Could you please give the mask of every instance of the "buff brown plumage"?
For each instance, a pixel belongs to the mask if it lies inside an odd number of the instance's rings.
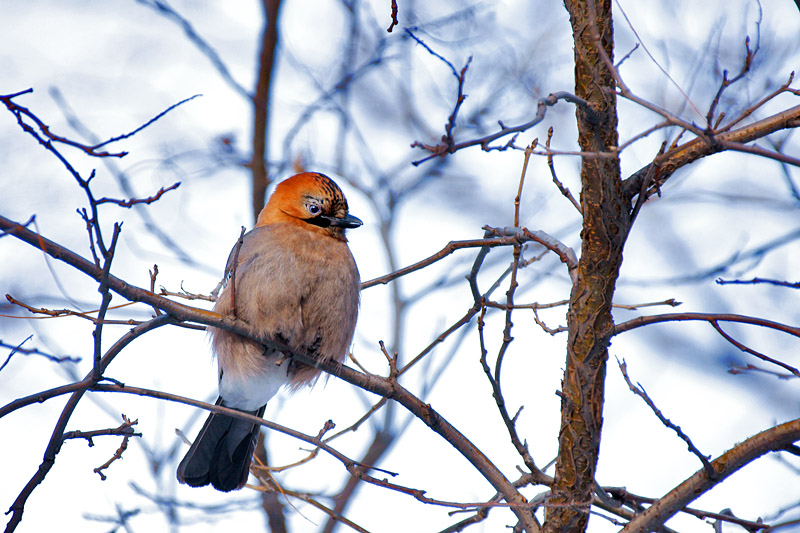
[[[214,307],[214,312],[244,320],[263,334],[288,344],[293,351],[308,352],[322,360],[343,361],[352,342],[359,304],[359,274],[345,237],[345,229],[361,226],[361,220],[349,214],[347,202],[340,188],[328,177],[318,173],[302,173],[280,182],[258,218],[255,227],[243,237],[242,244],[231,251],[225,271],[226,284]],[[294,362],[290,356],[266,347],[262,344],[222,329],[209,327],[213,350],[217,358],[219,373],[219,405],[262,416],[267,402],[285,385],[294,390],[314,383],[321,373],[318,369]],[[179,466],[177,475],[180,482],[193,486],[211,485],[222,491],[239,490],[246,482],[260,426],[236,418],[212,413]]]

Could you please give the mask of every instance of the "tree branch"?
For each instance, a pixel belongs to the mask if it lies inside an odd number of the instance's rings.
[[[628,523],[622,531],[626,533],[646,533],[662,525],[683,508],[742,467],[769,452],[782,450],[800,439],[800,419],[795,419],[752,436],[711,462],[717,478],[711,479],[704,467],[658,500]]]
[[[532,515],[526,508],[527,501],[486,455],[429,405],[424,403],[396,381],[365,374],[332,361],[322,362],[306,354],[292,354],[298,361],[321,369],[365,390],[395,400],[446,440],[460,453],[500,492],[529,533],[538,531]],[[111,290],[132,301],[141,302],[160,309],[166,313],[145,324],[161,319],[163,322],[190,321],[222,328],[263,343],[285,353],[292,353],[288,346],[269,338],[265,338],[243,321],[221,316],[209,311],[190,307],[172,301],[123,281],[109,273],[107,281]],[[92,263],[63,247],[0,215],[0,229],[42,250],[49,255],[74,267],[98,281],[102,279],[102,270]],[[36,482],[26,493],[20,504],[13,507],[16,518],[18,512],[20,520],[25,498],[44,477],[46,471],[40,476],[35,476]],[[75,404],[86,389],[73,393]],[[68,405],[70,412],[74,407],[72,400]],[[47,470],[53,465],[51,460]]]
[[[12,515],[6,527],[6,533],[12,533],[21,522],[27,500],[35,489],[45,478],[54,464],[56,456],[62,447],[64,430],[74,411],[84,394],[96,381],[92,378],[94,370],[79,384],[75,384],[71,395],[60,415],[44,453],[43,460],[36,472],[29,481],[12,504],[8,512]],[[124,335],[106,352],[100,364],[101,374],[119,352],[131,342],[143,334],[164,325],[174,323],[174,319],[168,315],[162,315],[132,329]]]
[[[634,173],[623,182],[623,191],[629,202],[639,193],[648,172],[655,172],[657,184],[661,185],[677,170],[704,157],[724,150],[726,144],[729,146],[742,145],[764,137],[779,130],[797,128],[800,124],[800,104],[766,118],[734,130],[711,136],[709,140],[698,137],[681,145],[670,148],[663,154],[656,157],[653,162]],[[774,158],[783,161],[779,157],[775,151]],[[795,158],[788,158],[794,164]]]

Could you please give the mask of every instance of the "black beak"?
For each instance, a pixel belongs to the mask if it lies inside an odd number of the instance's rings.
[[[348,214],[341,218],[325,215],[318,215],[315,217],[310,219],[306,219],[306,222],[315,225],[322,227],[327,227],[356,228],[364,224],[359,218]]]
[[[340,227],[352,229],[363,225],[363,222],[358,218],[352,215],[348,214],[346,216],[341,218],[324,216],[324,218],[328,220],[330,226]]]

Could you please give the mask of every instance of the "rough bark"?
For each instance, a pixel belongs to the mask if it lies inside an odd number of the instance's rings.
[[[618,159],[585,157],[582,162],[581,179],[582,183],[581,202],[583,210],[582,251],[578,266],[578,277],[571,294],[568,315],[568,339],[566,369],[562,385],[562,419],[559,437],[559,450],[552,493],[546,512],[545,531],[584,531],[587,525],[600,444],[607,349],[614,326],[611,313],[611,303],[622,259],[622,252],[630,224],[630,213],[624,200]],[[609,57],[613,57],[613,36],[610,0],[565,0],[573,31],[575,58],[575,94],[589,102],[594,113],[577,109],[580,149],[585,152],[600,152],[617,145],[617,119],[615,94],[608,90],[615,86],[613,76],[602,59],[598,47],[598,37]]]

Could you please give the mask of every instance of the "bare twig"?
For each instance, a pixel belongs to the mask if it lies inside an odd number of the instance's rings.
[[[668,314],[645,316],[638,317],[629,321],[615,325],[614,335],[643,326],[662,322],[679,321],[705,321],[710,323],[724,338],[738,347],[764,360],[780,366],[789,371],[795,376],[800,377],[800,370],[787,364],[754,351],[742,345],[724,333],[719,326],[719,322],[735,322],[759,326],[778,331],[800,338],[800,328],[790,326],[764,319],[741,315],[727,314],[683,313]]]
[[[751,51],[749,37],[745,38],[745,56],[742,67],[739,73],[729,80],[728,75],[728,71],[723,69],[723,78],[706,115],[706,120],[707,128],[711,131],[714,118],[714,114],[723,93],[727,88],[744,78],[751,68],[756,51]]]
[[[406,34],[408,35],[432,55],[447,65],[457,81],[457,89],[456,102],[445,126],[445,135],[442,136],[442,149],[449,152],[453,150],[455,142],[453,131],[455,129],[457,116],[462,104],[466,98],[464,91],[464,87],[467,71],[472,59],[471,55],[462,69],[458,72],[451,62],[436,52],[423,41],[414,34],[411,28],[405,28]],[[410,147],[419,147],[427,149],[426,145],[414,141]],[[416,166],[424,160],[413,162]]]
[[[38,485],[43,481],[54,464],[56,456],[61,448],[64,430],[80,400],[85,392],[96,382],[92,379],[93,371],[81,382],[68,387],[72,393],[57,422],[45,451],[43,460],[36,472],[19,494],[9,509],[11,516],[5,530],[9,533],[14,531],[21,521],[27,500]],[[175,322],[173,318],[167,315],[162,315],[135,327],[119,339],[106,353],[101,363],[101,371],[132,341],[150,330]]]
[[[96,382],[101,379],[104,368],[102,364],[103,349],[102,348],[102,333],[105,316],[112,298],[108,282],[112,262],[121,229],[121,224],[115,222],[111,243],[107,252],[103,254],[104,263],[100,280],[98,290],[102,296],[102,300],[93,332],[94,348],[92,379]]]
[[[621,309],[632,310],[637,310],[644,307],[666,306],[675,307],[682,305],[682,302],[677,301],[673,298],[672,298],[661,301],[655,302],[650,302],[634,304],[622,304],[616,303],[612,304],[612,307]]]
[[[631,391],[642,398],[648,406],[664,425],[673,430],[685,442],[692,453],[699,458],[710,480],[716,479],[716,473],[709,460],[709,457],[704,455],[694,444],[688,436],[682,431],[680,427],[671,422],[661,411],[647,394],[642,385],[638,383],[634,385],[628,376],[626,362],[617,360],[618,364],[622,374]]]
[[[529,230],[525,228],[496,228],[484,225],[484,229],[491,234],[499,236],[513,236],[521,240],[519,242],[533,241],[539,243],[549,250],[555,253],[567,267],[573,283],[577,274],[577,257],[572,249],[546,233],[539,230]]]
[[[626,533],[646,533],[663,524],[676,513],[684,509],[687,504],[700,496],[745,465],[768,452],[782,450],[800,439],[800,419],[796,419],[758,433],[739,444],[711,462],[716,475],[715,479],[709,478],[705,468],[701,469],[632,519],[622,531]]]
[[[159,295],[166,296],[178,297],[190,301],[195,300],[199,300],[211,302],[215,302],[216,298],[212,295],[197,293],[192,293],[185,290],[181,284],[181,292],[173,292],[168,290],[164,287],[160,287]]]
[[[376,412],[382,408],[388,402],[387,398],[382,397],[361,417],[354,423],[338,431],[324,440],[329,442],[348,432],[354,432]]]
[[[294,498],[305,502],[328,515],[331,520],[342,524],[360,533],[370,533],[370,532],[352,521],[319,502],[312,494],[287,489],[279,484],[274,478],[270,478],[269,483],[257,486],[246,485],[249,487],[262,493],[262,499],[267,499],[271,498],[276,499],[278,494],[288,500]],[[284,533],[287,531],[282,513],[281,511],[280,516],[273,514],[269,514],[269,526],[271,533]],[[298,513],[302,514],[290,501],[289,503]],[[277,513],[277,510],[271,508],[270,512]]]
[[[131,436],[141,437],[142,433],[136,433],[132,427],[138,424],[138,420],[132,421],[122,413],[123,423],[119,427],[86,432],[80,431],[72,431],[68,432],[63,435],[63,440],[81,438],[86,439],[90,447],[93,446],[93,438],[98,436],[113,435],[124,436],[120,446],[113,456],[105,463],[99,467],[95,468],[93,472],[97,473],[103,481],[107,478],[103,472],[115,461],[122,458],[122,455],[127,448],[128,440]]]
[[[332,533],[335,527],[335,523],[339,517],[343,515],[361,479],[361,477],[351,476],[347,481],[344,487],[334,498],[333,513],[323,529],[323,533]],[[363,456],[362,463],[370,465],[378,462],[388,450],[391,445],[394,441],[394,435],[389,432],[379,430],[375,432],[373,439]],[[360,471],[366,474],[368,468],[364,467],[358,467]]]
[[[533,308],[534,320],[537,325],[544,331],[554,337],[556,334],[568,331],[568,328],[565,326],[559,326],[555,328],[551,328],[546,325],[539,317],[537,308]]]
[[[643,316],[615,325],[614,335],[643,326],[656,323],[675,321],[703,321],[736,322],[754,325],[777,330],[791,335],[800,338],[800,327],[795,327],[764,319],[742,315],[730,314],[696,313],[671,313],[667,314]]]
[[[191,257],[179,244],[160,228],[157,220],[151,216],[145,208],[147,204],[135,204],[135,212],[142,220],[147,231],[159,240],[165,247],[171,251],[182,261],[188,265],[195,266],[203,266]],[[80,134],[92,142],[99,143],[100,139],[82,122],[71,108],[62,94],[57,88],[51,88],[49,92],[61,110],[70,126]],[[135,198],[139,196],[135,191],[126,173],[121,170],[113,159],[103,157],[102,161],[116,180],[125,195],[131,198]],[[94,244],[90,238],[90,246],[94,253]],[[83,218],[88,221],[88,216]],[[95,261],[98,266],[100,261]]]
[[[170,106],[163,111],[159,113],[148,121],[131,131],[98,143],[91,147],[91,151],[111,143],[126,139],[133,136],[154,123],[171,111],[183,104],[202,96],[201,94],[197,94],[184,99]],[[90,153],[90,155],[94,155],[100,157],[105,154],[98,154]]]
[[[106,151],[98,152],[97,150],[111,143],[131,137],[146,128],[177,107],[200,96],[195,95],[170,106],[145,123],[130,132],[113,137],[101,142],[91,145],[84,144],[53,133],[46,124],[27,108],[11,101],[18,96],[33,92],[33,88],[7,95],[0,95],[0,99],[16,117],[21,127],[36,137],[35,131],[23,121],[23,117],[30,119],[47,139],[80,149],[88,155],[95,157],[124,157],[128,152],[110,153]]]
[[[626,22],[638,41],[636,46],[641,45],[642,48],[651,60],[664,75],[677,89],[699,116],[703,116],[686,93],[667,71],[655,58],[651,53],[640,36],[634,25],[631,22],[619,1],[615,0],[616,5]],[[610,65],[612,70],[618,72],[617,68],[620,65],[614,66],[613,63]],[[596,25],[592,25],[595,32],[596,30]],[[602,50],[602,47],[597,47],[601,50]],[[620,62],[624,61],[624,57]]]
[[[739,525],[752,531],[768,528],[768,524],[741,519],[733,516],[687,507],[683,507],[680,512],[694,516],[701,519],[710,518],[720,520]],[[626,489],[621,487],[604,487],[604,490],[626,505],[634,506],[640,512],[646,509],[640,504],[653,504],[657,499],[641,496],[631,493]]]
[[[249,92],[240,84],[235,80],[222,59],[213,47],[197,32],[189,21],[179,13],[165,0],[136,0],[137,2],[146,6],[154,10],[166,18],[177,24],[182,30],[191,43],[195,45],[209,60],[224,80],[238,93],[249,100],[252,98]]]
[[[90,447],[94,446],[93,438],[100,436],[108,436],[112,435],[123,436],[136,436],[141,437],[141,433],[136,433],[132,426],[138,425],[138,420],[131,421],[123,413],[123,422],[119,427],[98,430],[86,431],[82,431],[76,430],[63,433],[62,439],[65,441],[69,439],[86,439]]]
[[[331,105],[335,106],[334,97],[347,91],[376,67],[382,64],[387,46],[387,40],[381,40],[376,45],[372,57],[355,68],[350,68],[333,84],[328,88],[313,102],[305,107],[283,137],[282,150],[284,163],[278,168],[278,172],[282,171],[292,159],[292,143],[302,129],[317,112],[325,110]]]
[[[5,347],[11,347],[9,354],[6,359],[0,367],[0,372],[4,369],[10,361],[13,356],[14,355],[21,350],[23,344],[34,337],[30,335],[16,346],[9,346],[5,344],[0,341],[0,346]]]
[[[386,284],[398,278],[426,267],[448,256],[457,250],[467,248],[488,248],[498,246],[506,246],[513,245],[515,241],[514,237],[501,237],[497,238],[489,238],[450,242],[438,252],[423,260],[386,275],[361,283],[361,291],[380,284]]]
[[[556,174],[553,158],[553,154],[551,152],[551,142],[554,132],[552,125],[548,130],[546,144],[545,143],[547,154],[547,162],[554,183],[561,193],[568,199],[582,216],[582,208],[578,201],[574,197],[567,187],[564,186],[558,178]]]
[[[7,365],[12,357],[17,353],[28,355],[39,355],[53,362],[60,363],[66,362],[71,363],[79,363],[83,358],[68,356],[58,356],[43,352],[36,348],[23,348],[22,345],[29,340],[33,338],[32,334],[19,344],[13,345],[4,342],[0,339],[0,348],[7,348],[11,350],[6,360],[0,367],[0,371]]]
[[[717,279],[716,283],[720,285],[735,284],[758,284],[763,283],[791,288],[800,288],[800,282],[792,282],[756,277],[750,280],[731,280]]]
[[[780,152],[766,149],[756,145],[747,145],[733,141],[726,141],[724,140],[719,142],[722,149],[752,154],[777,161],[797,167],[800,167],[800,158],[790,156]]]
[[[560,100],[564,100],[576,105],[589,115],[594,113],[586,101],[568,92],[562,91],[555,93],[551,93],[548,97],[539,99],[537,107],[537,115],[531,121],[517,126],[507,126],[502,122],[498,122],[500,130],[492,134],[476,139],[455,143],[450,146],[446,144],[428,145],[416,141],[411,147],[418,147],[430,152],[431,155],[411,163],[416,166],[435,157],[442,156],[466,148],[479,145],[485,151],[498,150],[502,151],[512,146],[513,140],[503,146],[491,146],[492,142],[503,137],[528,130],[541,122],[545,117],[547,108],[555,105]]]
[[[161,187],[155,194],[145,198],[132,198],[125,200],[110,198],[105,197],[97,200],[97,204],[112,203],[121,207],[130,208],[135,205],[140,204],[150,204],[158,200],[168,191],[177,189],[182,183],[177,182],[172,185],[167,187]]]
[[[512,419],[509,414],[502,391],[501,380],[501,374],[504,357],[513,339],[511,333],[513,325],[512,320],[512,315],[514,308],[514,296],[518,286],[517,275],[520,262],[521,244],[517,243],[513,248],[511,269],[508,289],[506,295],[505,322],[503,332],[503,339],[496,358],[493,373],[487,361],[487,352],[483,332],[486,307],[482,307],[478,320],[478,329],[481,353],[480,362],[485,374],[491,385],[496,405],[507,430],[512,443],[533,477],[545,475],[536,465],[526,443],[521,440],[516,429],[516,420],[523,407],[520,407]],[[517,193],[514,202],[514,220],[515,228],[519,228],[519,210],[530,152],[536,144],[532,143],[526,150]]]
[[[486,308],[483,308],[478,318],[478,333],[481,355],[480,360],[481,366],[492,388],[492,394],[499,412],[508,432],[512,443],[525,464],[533,476],[544,476],[543,472],[537,467],[529,450],[527,444],[520,439],[516,429],[516,421],[522,406],[513,418],[509,415],[502,392],[498,377],[502,362],[502,357],[505,348],[510,341],[506,335],[510,329],[507,325],[504,335],[504,341],[496,362],[494,376],[487,360],[488,352],[486,348],[484,336],[484,319]],[[506,324],[510,323],[507,318]]]
[[[391,33],[394,27],[399,24],[397,16],[398,16],[398,9],[397,0],[391,0],[391,25],[387,28],[387,32]]]
[[[99,309],[84,311],[77,311],[70,309],[51,309],[34,307],[19,300],[6,293],[5,298],[12,304],[21,307],[32,313],[36,314],[45,315],[42,317],[25,317],[26,319],[35,318],[53,318],[71,316],[83,318],[97,324],[99,319],[90,315],[99,312]],[[106,324],[129,325],[136,325],[142,322],[134,319],[117,320],[103,319],[102,322]],[[109,306],[108,309],[116,310],[133,305],[131,301],[114,306]],[[11,318],[20,318],[15,316],[10,317]]]
[[[449,327],[435,339],[424,349],[399,370],[398,375],[402,375],[403,374],[415,365],[428,354],[439,344],[456,331],[466,324],[468,324],[477,313],[480,307],[472,306],[462,317]]]
[[[788,93],[798,96],[800,96],[800,89],[795,89],[791,87],[796,72],[791,72],[787,81],[771,93],[768,94],[756,103],[747,108],[737,117],[732,120],[722,128],[718,129],[719,134],[730,130],[735,126],[753,114],[757,110],[781,94]]]
[[[214,412],[224,414],[252,422],[317,446],[342,463],[351,474],[371,484],[400,492],[412,496],[421,502],[444,507],[463,508],[478,508],[488,506],[498,506],[521,510],[530,505],[525,500],[515,499],[507,503],[460,502],[441,500],[425,496],[425,491],[392,483],[363,473],[363,467],[394,476],[396,473],[354,461],[326,444],[319,436],[311,436],[292,429],[243,412],[160,391],[127,385],[105,384],[98,384],[91,387],[92,391],[123,393],[151,397],[199,407]],[[342,370],[342,376],[351,376],[358,373],[336,363],[330,363]],[[297,354],[296,357],[304,361],[312,361],[308,356]],[[439,422],[444,422],[440,415],[436,415]],[[429,413],[436,413],[428,406]],[[401,397],[406,394],[401,392]]]
[[[783,380],[793,379],[797,377],[791,373],[783,373],[759,367],[752,364],[747,364],[742,366],[738,365],[731,365],[728,371],[729,374],[736,375],[751,372],[757,372],[776,377]]]
[[[754,356],[762,360],[779,366],[789,371],[796,377],[800,377],[800,372],[794,367],[752,349],[738,341],[724,331],[717,321],[711,321],[712,325],[723,338],[741,350]]]
[[[525,177],[526,176],[528,164],[531,153],[538,143],[538,140],[533,140],[525,150],[524,155],[523,166],[519,183],[517,194],[514,200],[514,227],[520,227],[520,209],[521,199]],[[517,247],[515,244],[515,251]]]

